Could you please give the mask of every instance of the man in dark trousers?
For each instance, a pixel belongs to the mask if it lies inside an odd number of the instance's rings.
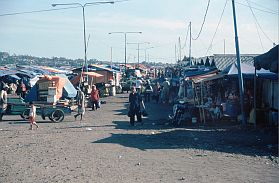
[[[141,110],[141,105],[144,111],[145,109],[145,108],[141,95],[137,92],[135,87],[132,87],[131,94],[130,92],[129,99],[129,112],[128,116],[130,117],[130,123],[133,127],[135,124],[135,114],[137,117],[137,121],[142,123]]]

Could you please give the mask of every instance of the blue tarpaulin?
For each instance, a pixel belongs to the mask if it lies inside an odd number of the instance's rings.
[[[62,98],[72,98],[76,97],[77,93],[77,91],[69,80],[67,76],[64,74],[55,74],[58,76],[62,78],[65,78],[66,82],[65,83],[65,87],[64,85],[63,91]]]

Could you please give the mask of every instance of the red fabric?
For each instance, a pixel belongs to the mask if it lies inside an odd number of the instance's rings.
[[[99,96],[99,91],[97,90],[92,90],[91,95],[92,102],[93,101],[98,101],[100,97]]]

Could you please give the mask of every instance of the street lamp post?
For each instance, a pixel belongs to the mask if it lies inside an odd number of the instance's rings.
[[[139,56],[140,44],[150,44],[150,42],[144,42],[140,43],[127,43],[130,44],[137,44],[138,46],[138,50],[137,48],[138,52],[138,68],[139,66]],[[145,57],[145,62],[146,60],[146,55]],[[145,54],[146,54],[146,53],[145,52]]]
[[[142,34],[142,32],[110,32],[107,34],[124,34],[124,40],[125,48],[125,52],[124,50],[125,54],[124,52],[125,56],[124,55],[125,59],[125,64],[124,67],[125,68],[124,72],[126,76],[127,72],[126,74],[127,69],[126,71],[127,67],[126,69],[127,59],[127,34]]]
[[[87,49],[86,38],[86,34],[85,17],[85,7],[88,5],[92,5],[109,4],[114,4],[114,1],[106,1],[102,2],[94,2],[82,4],[78,3],[66,3],[52,4],[53,7],[60,6],[68,6],[77,5],[81,7],[82,7],[83,17],[83,30],[84,46],[84,60],[85,68],[86,72],[88,72],[87,57]]]
[[[149,49],[153,49],[155,47],[151,47],[143,49],[145,50],[145,63],[147,61],[146,56],[147,58],[147,50]],[[149,53],[148,55],[148,63],[149,61]]]

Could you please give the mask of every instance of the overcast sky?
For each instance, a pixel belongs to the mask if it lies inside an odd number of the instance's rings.
[[[145,61],[145,53],[144,48],[151,48],[146,51],[149,61],[174,63],[175,59],[175,44],[179,49],[179,44],[178,39],[181,38],[182,56],[189,55],[189,35],[185,46],[185,40],[189,22],[192,21],[192,36],[196,37],[200,29],[207,5],[207,0],[130,0],[130,1],[94,6],[85,7],[86,27],[87,38],[90,35],[88,46],[88,59],[95,58],[99,60],[110,60],[112,47],[112,56],[114,61],[124,61],[124,35],[120,34],[108,34],[109,32],[120,31],[142,31],[142,34],[127,34],[127,42],[134,43],[150,42],[150,45],[144,44],[140,45],[140,61]],[[83,33],[82,8],[80,8],[7,16],[0,16],[0,51],[6,51],[12,54],[21,54],[45,57],[49,57],[84,58],[84,52]],[[257,26],[246,0],[236,0],[236,8],[240,49],[241,54],[253,54],[266,52],[273,46],[273,42],[278,44],[278,0],[249,0],[258,23],[261,27]],[[218,31],[210,48],[210,43],[216,28],[226,0],[211,0],[204,27],[199,38],[192,42],[192,56],[197,57],[219,53],[224,53],[224,40],[225,40],[225,53],[235,53],[234,32],[231,0],[228,0]],[[0,15],[4,14],[47,9],[52,9],[51,3],[69,3],[76,2],[83,3],[95,1],[73,0],[0,0]],[[127,54],[128,62],[137,62],[137,45],[129,44],[127,47]]]

